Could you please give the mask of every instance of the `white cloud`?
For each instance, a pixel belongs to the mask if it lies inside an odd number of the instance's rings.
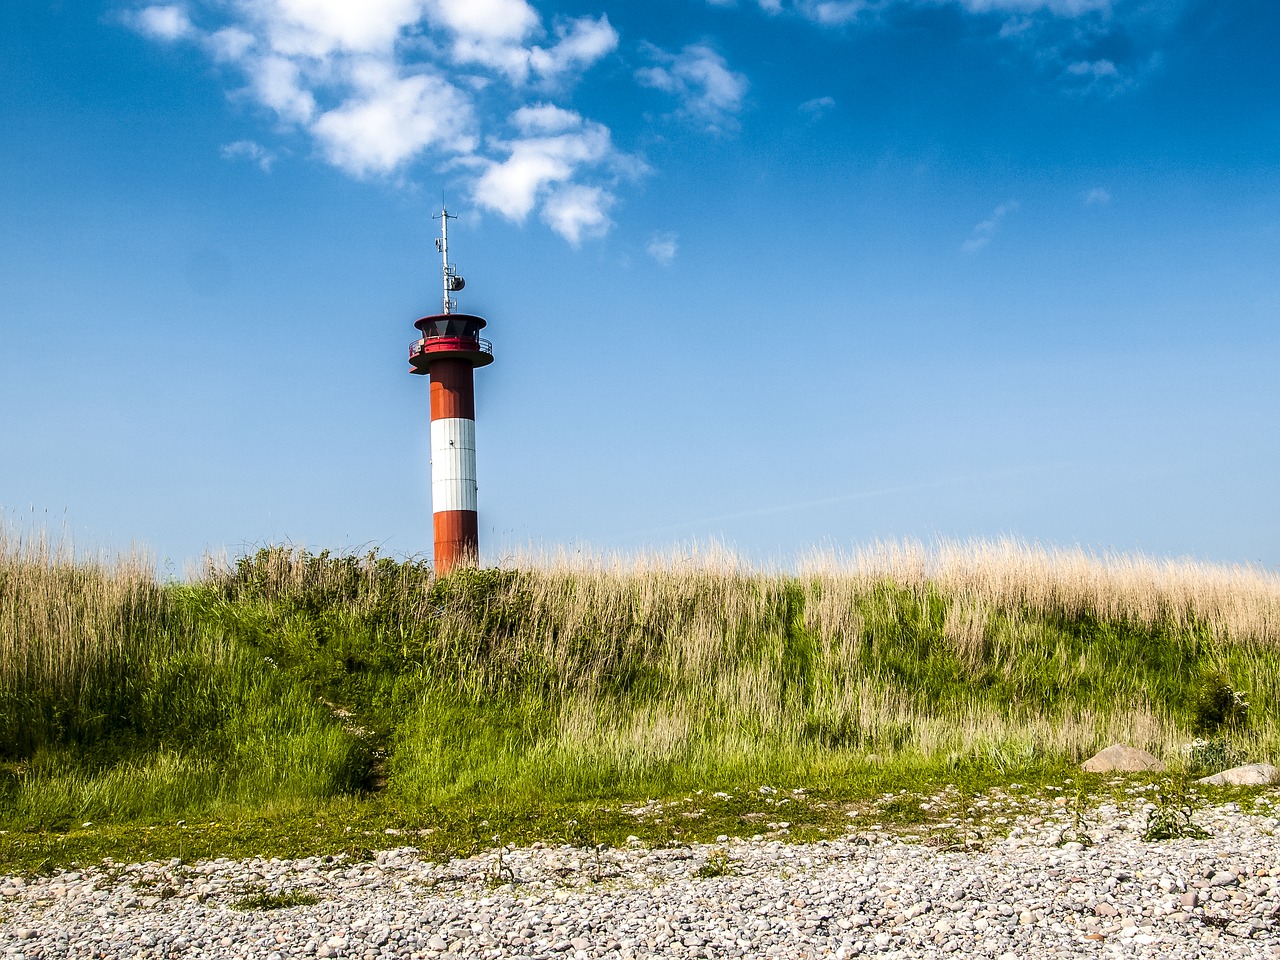
[[[541,216],[548,225],[575,247],[579,246],[583,235],[600,236],[606,232],[611,224],[606,212],[616,200],[611,193],[599,187],[592,187],[576,184],[570,184],[552,191],[543,205]]]
[[[675,95],[681,103],[678,113],[715,131],[731,127],[736,121],[736,115],[742,108],[748,85],[745,75],[730,70],[724,58],[714,50],[703,44],[687,45],[679,54],[672,54],[652,45],[646,45],[646,51],[654,62],[654,66],[638,69],[636,76],[639,83]]]
[[[331,163],[357,176],[390,173],[428,148],[440,146],[453,153],[467,153],[473,148],[471,104],[459,90],[437,76],[420,74],[402,78],[387,76],[362,84],[365,93],[318,117],[312,128]]]
[[[208,34],[203,43],[217,62],[234,62],[242,60],[255,45],[257,41],[253,34],[237,27],[227,27]]]
[[[437,24],[445,27],[460,36],[490,41],[514,43],[524,40],[540,28],[540,16],[525,0],[428,0],[429,16]],[[358,11],[362,4],[350,4]]]
[[[195,34],[195,28],[184,8],[174,5],[157,5],[146,7],[127,16],[127,22],[143,35],[157,40],[170,42],[186,38]]]
[[[475,198],[478,203],[516,222],[522,222],[551,186],[568,183],[581,168],[600,164],[608,160],[613,151],[609,130],[602,125],[583,121],[579,116],[577,126],[555,135],[524,137],[504,144],[507,154],[505,160],[489,162],[476,184]],[[517,126],[528,118],[513,119]]]
[[[463,65],[476,65],[489,68],[502,74],[510,81],[516,84],[523,84],[527,81],[530,70],[530,50],[520,45],[503,42],[493,42],[480,38],[461,36],[455,39],[450,52],[453,62]]]
[[[823,96],[808,100],[800,104],[799,110],[814,120],[820,119],[836,106],[836,100],[830,96]]]
[[[605,15],[562,18],[547,27],[530,0],[226,0],[189,0],[183,5],[146,6],[124,16],[131,28],[158,41],[188,40],[243,84],[236,96],[267,109],[281,131],[299,131],[312,138],[319,156],[352,176],[404,176],[413,164],[426,159],[467,179],[478,204],[520,222],[533,211],[572,244],[608,230],[615,182],[644,169],[642,163],[615,150],[609,129],[553,102],[587,70],[618,47],[619,36]],[[256,141],[245,138],[222,148],[225,158],[250,160],[268,170],[276,155]],[[525,85],[536,80],[537,97],[531,100]],[[503,123],[514,136],[499,136]],[[193,10],[207,29],[195,26]]]
[[[418,22],[427,12],[429,5],[425,0],[361,0],[357,3],[340,0],[235,0],[236,7],[242,12],[244,22],[254,25],[265,37],[271,48],[276,54],[319,59],[340,52],[371,53],[388,53],[404,30]]]
[[[553,78],[575,69],[585,69],[616,49],[620,38],[605,16],[601,15],[598,19],[585,17],[557,25],[558,42],[549,49],[534,47],[530,53],[530,64],[536,73],[545,78]]]
[[[989,217],[974,226],[971,236],[961,246],[962,252],[972,255],[984,249],[990,242],[1007,216],[1018,209],[1019,205],[1016,200],[1011,200],[997,206]]]
[[[661,264],[668,265],[674,260],[678,251],[677,236],[673,232],[653,234],[646,248],[648,255]]]
[[[293,61],[279,56],[268,56],[254,61],[249,67],[252,88],[260,102],[277,113],[281,119],[293,123],[304,124],[312,118],[317,109],[316,99],[311,91],[304,88],[301,67]]]
[[[597,18],[585,17],[556,24],[557,42],[549,48],[533,45],[527,47],[508,38],[467,35],[459,35],[453,45],[452,54],[455,62],[480,64],[501,71],[514,83],[524,84],[532,73],[545,80],[552,80],[571,72],[585,70],[601,58],[616,49],[619,37],[605,15]]]
[[[516,110],[511,117],[512,124],[523,133],[558,133],[582,126],[582,117],[574,111],[567,110],[550,103],[539,103],[524,106]]]
[[[245,159],[255,163],[265,172],[269,172],[276,159],[276,155],[255,141],[249,140],[241,140],[226,144],[221,149],[221,153],[224,159],[232,160]]]
[[[1085,206],[1106,205],[1111,202],[1112,196],[1110,192],[1106,188],[1100,187],[1094,187],[1084,193],[1083,202]]]

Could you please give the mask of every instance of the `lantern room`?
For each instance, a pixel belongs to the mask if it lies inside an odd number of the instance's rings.
[[[475,368],[493,363],[492,344],[478,334],[487,324],[486,320],[478,316],[455,313],[427,316],[415,321],[414,325],[424,335],[409,346],[410,373],[427,374],[432,363],[441,359],[449,358],[466,360]]]

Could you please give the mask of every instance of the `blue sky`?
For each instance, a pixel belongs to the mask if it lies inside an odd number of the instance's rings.
[[[432,213],[448,200],[454,256],[468,283],[460,307],[488,317],[498,362],[477,374],[482,547],[494,559],[531,544],[628,549],[715,537],[758,559],[882,538],[1015,536],[1090,547],[1280,565],[1280,379],[1280,180],[1280,11],[1272,3],[1102,0],[581,0],[197,0],[169,5],[13,0],[0,10],[0,504],[10,521],[69,529],[83,546],[146,545],[176,569],[203,552],[277,542],[426,554],[431,546],[426,382],[406,372],[413,320],[439,305]]]

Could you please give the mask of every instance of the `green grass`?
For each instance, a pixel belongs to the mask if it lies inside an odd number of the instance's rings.
[[[265,892],[260,892],[243,897],[232,904],[233,908],[244,911],[261,911],[285,909],[316,904],[319,900],[314,895],[300,892],[285,892],[281,893]]]
[[[935,560],[932,571],[891,558],[876,568],[820,564],[798,573],[761,573],[724,561],[528,565],[434,577],[422,563],[271,548],[187,584],[159,585],[137,564],[83,563],[10,537],[0,556],[0,870],[117,859],[362,851],[405,841],[443,855],[532,838],[616,844],[633,834],[654,843],[777,832],[767,824],[788,822],[787,836],[820,836],[847,829],[851,804],[903,828],[944,817],[938,805],[922,811],[919,798],[951,786],[960,799],[1015,781],[1044,786],[1079,778],[1078,761],[1111,742],[1130,742],[1187,767],[1200,759],[1274,760],[1279,755],[1280,585],[1257,571],[1114,563],[1023,552]],[[1181,748],[1198,736],[1207,744],[1187,758]]]

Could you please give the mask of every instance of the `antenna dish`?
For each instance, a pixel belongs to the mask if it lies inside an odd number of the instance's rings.
[[[462,290],[465,286],[465,281],[463,277],[455,275],[448,277],[448,288],[450,292],[454,292]]]

